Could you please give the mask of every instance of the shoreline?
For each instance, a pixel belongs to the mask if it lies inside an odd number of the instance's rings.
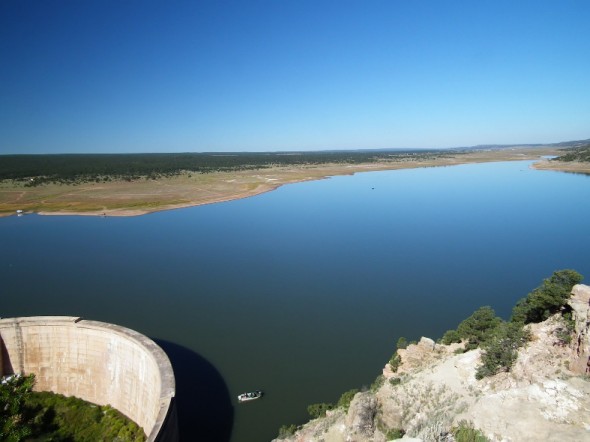
[[[542,159],[533,164],[533,168],[540,170],[552,171],[568,173],[572,173],[588,175],[590,176],[590,163],[578,162],[568,162],[554,161],[552,162],[545,159]]]
[[[43,211],[35,212],[28,212],[46,216],[69,216],[67,215],[78,216],[129,217],[138,216],[164,211],[178,210],[187,208],[220,203],[243,199],[259,195],[265,193],[273,191],[282,186],[282,185],[250,195],[247,195],[223,198],[213,199],[209,201],[198,203],[191,203],[166,206],[162,206],[162,208],[154,208],[153,210],[143,209],[106,209],[102,212],[98,211],[80,212],[71,212],[61,211],[47,212]]]
[[[50,184],[32,188],[4,183],[0,184],[0,217],[17,215],[16,210],[23,210],[23,214],[36,214],[50,216],[138,216],[163,211],[180,209],[243,199],[273,191],[285,185],[365,172],[448,166],[477,163],[526,160],[539,160],[531,166],[539,170],[551,170],[582,173],[590,173],[590,164],[580,163],[550,163],[541,157],[557,153],[553,148],[524,148],[518,149],[470,152],[417,161],[386,161],[351,165],[325,164],[314,166],[282,167],[244,171],[203,174],[186,173],[175,177],[152,180],[145,179],[129,182],[90,183],[75,185]]]

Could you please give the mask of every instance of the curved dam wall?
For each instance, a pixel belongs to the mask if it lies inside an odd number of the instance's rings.
[[[171,364],[163,350],[150,339],[135,331],[116,325],[73,317],[21,317],[17,318],[0,319],[0,375],[19,373],[36,375],[36,391],[50,391],[68,396],[75,396],[99,405],[110,405],[123,413],[143,428],[149,441],[174,442],[178,440],[176,413],[174,404],[175,382]]]

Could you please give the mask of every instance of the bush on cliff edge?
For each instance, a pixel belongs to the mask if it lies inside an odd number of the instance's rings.
[[[582,275],[573,270],[567,269],[554,272],[552,276],[544,280],[541,285],[535,289],[524,298],[519,301],[513,309],[511,321],[525,324],[542,322],[554,314],[561,311],[567,306],[567,302],[570,297],[573,286],[580,283],[583,279]]]
[[[481,364],[476,373],[477,380],[504,371],[510,371],[518,355],[518,349],[524,345],[530,338],[530,332],[524,328],[525,324],[542,322],[560,311],[567,324],[571,323],[571,308],[567,305],[573,286],[581,282],[583,278],[580,274],[573,270],[561,270],[553,273],[551,277],[544,280],[542,284],[518,302],[514,308],[510,322],[503,322],[497,327],[493,329],[481,346],[482,350]],[[567,342],[567,335],[560,338]]]
[[[530,333],[523,327],[527,324],[544,321],[552,315],[560,312],[569,326],[565,328],[560,339],[564,342],[568,342],[568,335],[573,327],[571,323],[571,310],[567,303],[574,285],[579,284],[583,279],[582,275],[573,270],[566,269],[554,272],[552,276],[544,280],[541,285],[519,301],[513,309],[512,316],[509,322],[505,322],[500,318],[496,316],[494,310],[488,306],[481,307],[469,317],[460,323],[456,330],[450,330],[445,333],[441,340],[446,345],[456,342],[465,342],[465,352],[477,348],[482,348],[481,364],[476,373],[477,380],[504,371],[510,371],[518,355],[518,349],[524,345],[530,338]]]

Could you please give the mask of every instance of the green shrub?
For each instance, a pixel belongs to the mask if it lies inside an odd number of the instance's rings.
[[[401,382],[401,378],[397,377],[392,377],[394,378],[390,378],[389,381],[392,386],[396,386],[400,384]]]
[[[472,424],[466,421],[460,421],[459,426],[452,431],[456,442],[488,442],[488,440],[483,434],[480,430],[474,429]]]
[[[583,278],[580,274],[573,270],[561,270],[553,273],[551,277],[543,281],[542,285],[536,288],[524,298],[519,301],[513,309],[511,320],[513,322],[520,322],[525,324],[542,322],[552,315],[560,311],[566,304],[571,295],[571,291],[573,286],[581,282]]]
[[[401,358],[397,352],[391,357],[391,358],[389,361],[389,365],[391,369],[393,372],[397,372],[398,369],[401,363]]]
[[[460,323],[457,329],[457,332],[460,338],[467,341],[466,350],[470,350],[478,347],[490,337],[493,331],[502,321],[499,317],[496,316],[494,310],[488,306],[484,306],[475,311],[472,315]]]
[[[307,410],[310,416],[315,419],[321,417],[325,416],[327,411],[333,409],[334,405],[330,403],[315,403],[317,404],[312,404],[307,407]]]
[[[575,329],[575,322],[572,317],[572,311],[567,311],[562,314],[563,326],[556,329],[555,334],[558,341],[557,343],[561,345],[567,345],[571,343],[572,339],[572,335]]]
[[[140,427],[117,410],[109,406],[98,406],[74,397],[69,397],[49,392],[33,392],[27,400],[27,406],[35,415],[34,421],[40,425],[34,429],[33,436],[46,438],[40,440],[66,440],[72,442],[102,440],[115,440],[119,442],[130,441],[137,442],[145,440],[145,434]]]
[[[563,345],[568,345],[571,343],[572,339],[572,335],[571,331],[567,328],[558,328],[555,333],[556,337],[558,341],[558,344]]]
[[[397,372],[398,369],[401,363],[401,358],[397,352],[398,349],[406,349],[409,344],[405,337],[400,337],[397,342],[396,346],[396,350],[388,362],[390,367],[393,372]],[[411,342],[410,344],[415,344],[415,342]]]
[[[284,425],[279,428],[278,438],[283,439],[293,435],[297,430],[299,428],[295,425],[293,424],[289,425]]]
[[[519,323],[508,323],[504,322],[497,327],[483,346],[481,360],[482,364],[478,368],[476,372],[476,378],[481,379],[488,376],[491,376],[503,371],[510,371],[518,355],[518,349],[524,345],[530,338],[530,333]]]
[[[376,392],[383,384],[385,380],[384,376],[383,375],[379,375],[379,377],[378,375],[372,384],[371,383],[370,390],[372,392]]]
[[[448,330],[443,336],[441,342],[445,345],[449,345],[453,343],[457,343],[461,342],[461,338],[457,330]]]
[[[395,428],[393,429],[389,429],[385,434],[386,437],[388,441],[393,440],[400,439],[405,435],[405,431],[403,429]]]
[[[17,442],[32,434],[33,428],[34,416],[31,416],[27,409],[26,402],[32,394],[32,390],[35,383],[35,378],[34,374],[23,376],[17,374],[4,378],[0,386],[0,440],[13,441]]]
[[[342,407],[346,411],[348,411],[351,402],[358,391],[358,389],[352,389],[342,394],[338,401],[337,406],[338,407]]]

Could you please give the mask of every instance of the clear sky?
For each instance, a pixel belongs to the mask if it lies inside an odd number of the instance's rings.
[[[0,0],[0,153],[280,151],[293,150],[454,147],[487,144],[543,143],[590,138],[590,0],[560,0],[376,1],[318,0],[166,1],[132,0]]]

